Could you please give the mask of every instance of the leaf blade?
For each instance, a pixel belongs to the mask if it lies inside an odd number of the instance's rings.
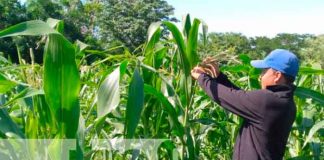
[[[324,105],[324,95],[319,92],[306,88],[302,87],[297,87],[295,91],[295,94],[297,97],[305,99],[306,98],[311,98],[316,102],[317,102],[322,105]]]
[[[45,46],[44,71],[44,87],[45,97],[47,102],[50,107],[53,114],[58,122],[61,135],[68,138],[74,138],[78,127],[80,108],[78,99],[80,87],[80,79],[79,74],[75,60],[75,49],[72,44],[62,36],[53,34],[49,35]]]
[[[98,90],[97,97],[98,101],[97,102],[97,110],[98,118],[100,118],[104,116],[109,113],[117,107],[120,101],[119,80],[120,82],[120,67],[118,67],[110,74],[109,74],[101,84]]]
[[[53,29],[48,25],[48,24],[42,21],[38,20],[32,20],[34,21],[29,21],[20,23],[10,27],[1,31],[0,32],[0,38],[8,37],[13,36],[20,36],[25,35],[34,36],[41,35],[54,34],[58,34],[60,33]]]
[[[142,77],[141,77],[138,69],[136,68],[133,75],[132,80],[129,87],[128,98],[126,112],[125,137],[128,138],[132,138],[134,137],[136,128],[139,122],[144,103],[144,83]]]
[[[194,21],[192,27],[191,26],[189,34],[187,38],[188,38],[187,47],[187,56],[190,64],[190,68],[191,68],[196,65],[199,59],[198,55],[197,54],[198,40],[198,36],[199,26],[201,22],[197,19],[194,19]]]
[[[17,85],[16,84],[16,83],[10,80],[6,77],[0,73],[0,94],[3,94],[10,90]]]

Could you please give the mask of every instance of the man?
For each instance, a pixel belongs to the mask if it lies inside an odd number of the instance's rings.
[[[264,60],[257,60],[251,61],[251,65],[256,68],[262,69],[262,73],[260,77],[262,89],[251,91],[246,91],[242,90],[229,81],[226,75],[220,72],[216,63],[208,63],[209,59],[203,61],[209,67],[195,67],[191,72],[192,77],[198,81],[200,86],[207,94],[213,100],[227,110],[243,118],[244,120],[239,133],[236,139],[234,154],[232,159],[239,160],[278,160],[283,158],[286,144],[293,123],[296,115],[296,107],[293,98],[293,93],[295,89],[293,82],[299,70],[299,63],[297,58],[294,54],[287,50],[280,49],[276,49],[269,54]]]

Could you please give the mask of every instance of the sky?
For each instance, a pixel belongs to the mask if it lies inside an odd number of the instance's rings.
[[[177,19],[182,20],[182,16],[190,13],[191,18],[198,18],[203,20],[208,26],[208,32],[238,32],[249,37],[260,36],[274,37],[277,33],[294,33],[303,34],[307,33],[317,35],[324,34],[324,0],[168,0],[166,1],[175,8],[174,15]],[[181,26],[181,22],[177,25]]]

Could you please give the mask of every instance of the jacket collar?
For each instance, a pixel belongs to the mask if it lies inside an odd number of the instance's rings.
[[[291,85],[281,84],[282,85],[277,85],[267,86],[266,89],[276,93],[277,94],[281,97],[289,97],[293,96],[293,92],[295,91],[296,87],[295,85]]]

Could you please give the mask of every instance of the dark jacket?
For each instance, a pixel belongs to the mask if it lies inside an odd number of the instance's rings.
[[[200,75],[198,79],[199,84],[203,90],[207,93],[207,95],[224,108],[229,111],[243,118],[244,120],[236,140],[234,153],[233,155],[233,159],[238,160],[279,160],[283,158],[286,144],[289,134],[296,115],[296,107],[293,98],[293,93],[295,89],[295,86],[289,85],[278,85],[270,86],[265,89],[250,91],[245,91],[240,89],[234,85],[228,80],[227,76],[221,73],[217,78],[212,78],[206,74]]]

